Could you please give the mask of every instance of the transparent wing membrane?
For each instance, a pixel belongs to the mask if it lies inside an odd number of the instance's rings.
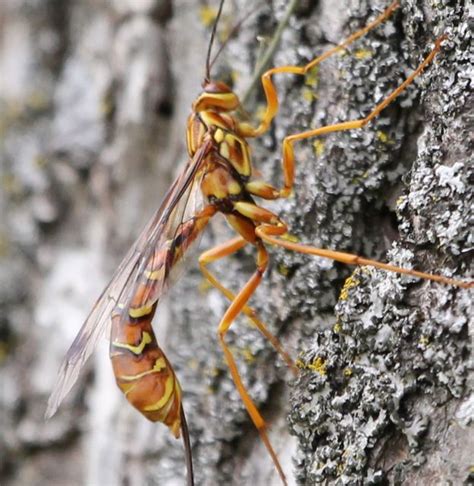
[[[59,371],[57,382],[49,399],[45,416],[49,418],[54,415],[63,400],[78,379],[81,370],[95,348],[100,338],[106,334],[110,334],[111,315],[116,305],[127,306],[133,296],[142,276],[154,255],[172,241],[185,217],[190,217],[194,212],[197,199],[195,193],[199,187],[195,182],[196,176],[211,145],[210,143],[202,146],[175,180],[165,197],[160,207],[147,224],[121,263],[85,321],[68,351]],[[157,302],[165,289],[169,286],[167,276],[170,272],[165,272],[162,279],[143,296],[149,302]]]

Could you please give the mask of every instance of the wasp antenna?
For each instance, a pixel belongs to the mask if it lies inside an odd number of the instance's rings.
[[[257,65],[251,81],[245,93],[241,99],[241,103],[245,104],[254,88],[259,81],[262,75],[267,68],[278,45],[284,30],[288,23],[291,16],[295,10],[298,4],[298,0],[290,0],[288,3],[282,19],[279,23],[267,48]]]
[[[210,69],[211,69],[221,53],[227,45],[229,41],[233,38],[240,28],[245,21],[256,13],[262,6],[264,2],[259,2],[245,14],[242,17],[234,26],[226,39],[221,45],[210,63]]]
[[[184,445],[185,453],[185,459],[187,474],[187,486],[194,486],[194,481],[193,464],[191,446],[188,428],[183,407],[181,403],[180,409],[181,431]]]
[[[213,42],[214,42],[216,32],[218,23],[222,12],[223,6],[225,0],[221,0],[220,3],[219,8],[213,27],[207,53],[206,62],[206,70],[205,83],[210,83],[210,72],[211,64],[210,60]]]

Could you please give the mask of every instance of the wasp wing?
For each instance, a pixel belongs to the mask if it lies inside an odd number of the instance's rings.
[[[198,189],[195,183],[196,175],[212,146],[212,142],[205,142],[170,187],[160,207],[147,224],[118,267],[109,283],[100,296],[81,328],[68,351],[59,371],[57,382],[49,399],[45,415],[48,419],[56,412],[60,404],[78,379],[81,370],[96,346],[98,341],[110,327],[112,310],[118,305],[129,301],[138,280],[154,252],[156,247],[176,233],[176,229],[183,219],[190,211],[187,207],[190,201],[194,201],[194,196],[189,193]],[[157,301],[161,293],[156,292],[154,297]],[[164,282],[160,288],[164,289]]]
[[[180,277],[185,267],[185,262],[195,254],[190,249],[196,247],[202,235],[203,230],[210,216],[208,210],[203,215],[203,197],[199,188],[202,177],[196,176],[193,180],[180,202],[171,213],[168,223],[160,235],[160,241],[154,246],[154,251],[149,253],[148,258],[143,259],[142,267],[137,273],[140,277],[141,286],[138,291],[138,281],[136,291],[132,292],[133,303],[130,301],[124,305],[125,309],[132,307],[139,308],[143,307],[148,308],[157,303],[161,297]],[[149,275],[157,272],[161,274],[159,278],[151,279]]]

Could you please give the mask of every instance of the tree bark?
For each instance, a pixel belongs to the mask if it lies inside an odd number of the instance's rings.
[[[183,446],[161,425],[148,422],[132,409],[116,389],[104,341],[85,368],[78,383],[53,419],[45,423],[43,414],[60,362],[94,301],[185,160],[185,120],[204,76],[205,56],[210,33],[192,0],[31,1],[9,0],[1,6],[0,106],[2,139],[0,249],[0,338],[2,427],[0,477],[5,485],[185,485]],[[291,484],[468,484],[472,461],[472,292],[363,267],[358,269],[270,247],[271,265],[251,304],[298,362],[299,374],[294,379],[266,341],[243,319],[238,319],[228,337],[246,386],[268,423],[270,436]],[[330,135],[296,145],[296,185],[293,197],[267,205],[281,215],[299,241],[459,278],[472,278],[472,135],[468,121],[472,111],[469,70],[472,64],[472,42],[465,2],[422,2],[405,1],[388,21],[346,50],[328,59],[306,78],[276,76],[281,111],[268,133],[252,142],[255,169],[263,179],[281,185],[281,144],[283,137],[315,127],[363,117],[405,79],[429,51],[438,35],[448,34],[441,53],[411,87],[365,129]],[[216,290],[206,287],[194,257],[188,260],[187,270],[160,307],[155,322],[157,334],[180,379],[193,448],[197,484],[279,484],[275,468],[248,417],[227,370],[216,337],[216,327],[228,304]],[[272,65],[302,65],[375,18],[388,5],[381,0],[301,1],[283,34]],[[263,4],[241,24],[212,69],[216,79],[233,79],[235,92],[244,94],[263,47],[277,27],[288,2]],[[225,285],[237,291],[254,271],[255,250],[249,248],[211,267]],[[219,28],[224,38],[253,5],[237,0],[228,3]],[[201,247],[206,249],[234,235],[219,216],[204,235]],[[245,108],[253,116],[264,106],[262,92],[255,90]]]

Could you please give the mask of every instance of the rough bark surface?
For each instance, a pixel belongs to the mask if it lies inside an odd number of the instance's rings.
[[[163,426],[149,423],[132,409],[115,388],[105,341],[85,368],[81,379],[53,419],[45,423],[43,414],[60,362],[88,311],[116,265],[160,200],[185,158],[185,119],[202,80],[209,30],[204,26],[197,3],[190,0],[5,1],[0,6],[1,211],[0,228],[0,401],[1,405],[0,482],[6,485],[182,485],[185,477],[182,447]],[[241,318],[228,337],[246,385],[270,425],[270,436],[291,484],[468,484],[473,451],[472,292],[364,268],[354,269],[327,261],[271,248],[272,264],[252,304],[297,360],[301,374],[295,380],[262,337]],[[458,1],[406,1],[392,18],[342,54],[332,57],[305,81],[288,75],[276,78],[282,108],[269,133],[252,143],[256,167],[263,177],[279,185],[281,139],[288,134],[365,115],[415,68],[439,34],[449,34],[442,52],[415,84],[364,130],[335,134],[297,146],[297,180],[294,197],[269,205],[282,216],[300,241],[448,275],[472,277],[473,216],[472,111],[472,43],[467,6]],[[279,484],[275,469],[247,416],[225,366],[214,332],[227,304],[220,294],[205,285],[193,259],[155,318],[156,331],[181,380],[193,447],[197,484]],[[302,64],[367,23],[387,6],[383,0],[300,1],[274,57],[273,65]],[[216,64],[215,76],[234,78],[237,93],[245,92],[260,51],[256,36],[269,37],[283,15],[286,2],[274,0],[245,21]],[[242,286],[255,267],[251,248],[213,267],[224,283],[235,290]],[[203,250],[233,235],[219,216],[202,239]],[[250,3],[238,0],[229,3],[220,28],[228,33]],[[245,108],[253,114],[264,104],[258,91]]]

